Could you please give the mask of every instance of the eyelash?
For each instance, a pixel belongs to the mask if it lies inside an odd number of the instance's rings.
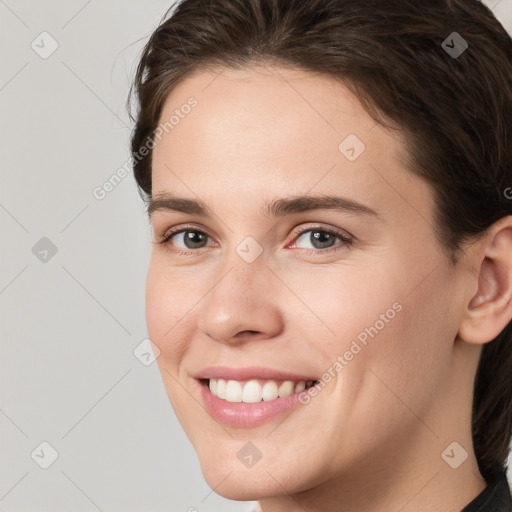
[[[332,229],[327,229],[320,226],[314,226],[300,231],[295,234],[293,240],[296,240],[306,233],[311,232],[320,232],[335,236],[340,239],[342,243],[330,248],[324,249],[300,249],[309,255],[313,255],[329,253],[335,251],[341,250],[343,248],[350,248],[354,241],[353,239],[340,231]],[[161,236],[159,241],[157,243],[168,247],[172,251],[180,255],[190,256],[194,256],[199,252],[206,248],[193,249],[185,250],[172,248],[171,239],[174,235],[189,231],[203,234],[209,237],[207,233],[197,229],[193,226],[185,226],[178,228],[169,230]]]

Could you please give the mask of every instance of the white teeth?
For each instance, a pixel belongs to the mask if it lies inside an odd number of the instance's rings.
[[[270,401],[275,399],[278,398],[278,388],[276,382],[272,381],[268,381],[263,385],[262,392],[262,397],[264,401]]]
[[[223,379],[210,379],[210,381],[213,380],[217,380],[216,391],[216,396],[219,398],[226,399],[226,381]]]
[[[262,401],[262,388],[257,380],[252,380],[247,382],[243,388],[243,402],[254,403]]]
[[[262,386],[257,379],[250,380],[244,383],[235,380],[215,379],[209,379],[209,388],[212,394],[217,397],[232,402],[257,403],[263,401],[271,401],[277,399],[278,397],[283,398],[303,391],[313,385],[315,381],[299,381],[295,383],[289,380],[281,382],[279,386],[276,381],[270,380],[266,381]]]
[[[242,386],[238,381],[232,380],[228,380],[226,387],[226,393],[225,400],[232,402],[241,402],[243,397]]]
[[[292,381],[285,381],[280,385],[279,390],[279,397],[287,397],[293,394],[295,385]]]
[[[304,390],[306,385],[305,381],[299,381],[295,386],[294,392],[297,393],[298,393]]]

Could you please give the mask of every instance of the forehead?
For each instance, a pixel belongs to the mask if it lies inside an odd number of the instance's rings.
[[[296,69],[254,67],[237,70],[221,68],[217,70],[197,71],[181,82],[167,98],[160,119],[161,126],[174,116],[174,122],[154,148],[152,162],[153,193],[171,190],[189,197],[193,194],[220,198],[221,203],[228,194],[247,195],[251,190],[255,194],[273,196],[273,191],[295,193],[339,191],[387,210],[392,202],[402,201],[401,210],[424,209],[426,216],[430,213],[430,189],[407,169],[408,158],[404,141],[375,122],[364,109],[357,99],[341,81],[329,76]],[[183,107],[193,98],[197,105],[191,109]]]
[[[202,151],[208,150],[213,152],[222,145],[222,154],[226,156],[226,148],[230,147],[230,154],[242,153],[248,158],[253,157],[270,159],[296,155],[299,159],[300,153],[310,151],[312,146],[322,142],[320,149],[338,151],[339,142],[349,133],[359,134],[362,139],[376,124],[364,110],[357,100],[343,84],[329,76],[296,69],[268,68],[257,67],[248,69],[220,69],[216,71],[198,71],[179,84],[168,97],[160,119],[162,123],[171,118],[173,114],[181,109],[192,95],[199,103],[185,120],[173,128],[174,135],[188,136],[193,129]],[[262,145],[266,151],[261,152]]]

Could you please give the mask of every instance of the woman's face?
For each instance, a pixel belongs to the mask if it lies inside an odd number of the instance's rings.
[[[246,500],[311,490],[340,478],[354,488],[399,473],[418,476],[418,489],[424,468],[452,471],[439,455],[453,440],[470,450],[469,438],[454,437],[469,420],[459,416],[469,397],[465,390],[473,382],[460,362],[468,354],[456,338],[463,292],[459,274],[450,266],[434,236],[432,190],[408,170],[403,142],[374,122],[344,85],[324,76],[279,67],[194,73],[170,93],[160,120],[162,124],[174,118],[160,134],[153,152],[153,204],[151,210],[155,242],[147,276],[146,311],[149,336],[161,352],[157,360],[170,401],[181,424],[197,452],[205,479],[216,492],[231,499]],[[224,377],[226,384],[216,383],[221,399],[210,394],[205,379]],[[314,391],[301,391],[301,381],[319,380]],[[179,231],[163,244],[156,243],[172,230]],[[343,199],[308,202],[329,196]],[[188,203],[198,201],[206,212]],[[244,398],[243,385],[251,381]]]

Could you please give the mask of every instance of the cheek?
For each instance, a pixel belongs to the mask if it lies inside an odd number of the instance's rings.
[[[150,339],[161,351],[158,361],[172,362],[173,365],[183,350],[184,341],[179,341],[187,339],[186,331],[188,323],[187,316],[192,310],[197,299],[189,280],[178,272],[173,272],[168,268],[159,256],[152,255],[147,272],[145,292],[145,310],[147,328]]]
[[[157,362],[162,380],[170,402],[176,415],[186,432],[191,430],[186,421],[187,417],[186,411],[190,406],[190,396],[178,382],[181,362],[187,350],[192,334],[190,320],[193,306],[197,301],[197,297],[190,290],[190,279],[188,285],[183,283],[184,279],[178,272],[172,272],[160,257],[152,255],[147,273],[145,294],[147,331],[150,339],[157,346],[160,351]]]
[[[404,410],[404,403],[421,418],[432,405],[450,369],[451,351],[456,331],[449,291],[451,284],[449,275],[439,269],[415,288],[408,285],[397,285],[400,281],[400,274],[386,283],[382,282],[380,290],[365,310],[368,323],[362,332],[368,335],[366,344],[358,355],[360,379],[354,392],[359,392],[360,404],[379,412],[379,416],[393,425]],[[400,310],[386,322],[377,323],[379,317],[393,303],[400,303]],[[414,281],[419,284],[428,272],[411,272]],[[408,419],[414,423],[416,417],[412,416]],[[357,374],[356,363],[353,369]]]
[[[309,331],[307,338],[319,348],[326,351],[330,359],[350,348],[352,340],[359,340],[362,344],[373,336],[381,337],[383,333],[389,330],[389,326],[403,313],[401,283],[399,279],[393,279],[387,269],[373,265],[357,267],[348,264],[342,268],[320,268],[308,273],[303,272],[291,274],[284,279],[296,295],[288,300],[287,312],[294,315],[294,324]],[[288,306],[295,304],[293,309]]]
[[[371,264],[303,273],[299,278],[291,273],[285,281],[301,300],[288,303],[287,311],[291,325],[298,326],[306,338],[313,347],[326,372],[337,360],[338,356],[345,356],[344,369],[349,366],[354,386],[363,379],[376,379],[367,370],[374,369],[376,374],[383,376],[390,385],[407,393],[407,389],[424,386],[418,377],[435,385],[435,375],[441,375],[450,355],[450,340],[456,335],[456,327],[451,315],[450,276],[442,266],[430,274],[435,265],[432,261],[412,265],[398,258],[383,258]]]

